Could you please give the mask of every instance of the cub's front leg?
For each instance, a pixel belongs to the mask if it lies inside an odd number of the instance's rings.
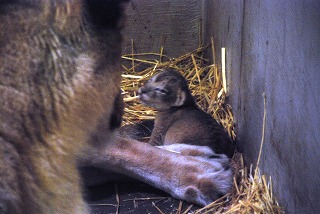
[[[97,149],[94,156],[90,157],[88,161],[90,165],[106,170],[110,170],[130,176],[145,182],[155,187],[167,192],[176,198],[188,201],[188,202],[204,206],[229,192],[232,186],[232,178],[233,174],[231,168],[223,161],[219,158],[210,158],[206,156],[185,156],[130,139],[119,138],[113,143],[109,144],[103,149]]]

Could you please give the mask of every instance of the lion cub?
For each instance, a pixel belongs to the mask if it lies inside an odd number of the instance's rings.
[[[149,106],[158,110],[158,113],[155,120],[155,124],[149,142],[152,145],[160,146],[164,145],[168,149],[172,148],[172,150],[181,150],[177,144],[184,144],[210,147],[214,154],[226,154],[229,158],[233,155],[234,149],[234,145],[222,126],[208,114],[198,107],[188,87],[187,81],[185,79],[179,72],[173,69],[166,69],[149,80],[139,89],[138,93],[140,100],[144,105]]]

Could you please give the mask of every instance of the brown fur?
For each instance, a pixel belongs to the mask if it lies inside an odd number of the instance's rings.
[[[211,187],[217,188],[217,192],[225,194],[232,186],[232,174],[230,170],[223,171],[228,161],[222,157],[215,159],[207,157],[211,154],[200,148],[194,148],[200,156],[182,155],[129,139],[118,138],[114,132],[121,122],[123,104],[119,88],[121,76],[119,65],[121,41],[120,30],[122,23],[121,15],[122,7],[121,0],[0,0],[0,209],[0,213],[35,213],[40,214],[49,213],[70,214],[89,213],[88,208],[82,198],[81,189],[81,181],[77,167],[97,167],[107,175],[110,170],[137,178],[169,193],[173,196],[200,205],[206,205],[217,198],[210,191]],[[185,191],[192,187],[196,192],[196,199]],[[205,178],[205,187],[210,190],[201,188]]]
[[[109,124],[112,117],[117,119],[117,114],[112,106],[117,103],[116,98],[119,93],[120,74],[119,69],[119,64],[121,41],[119,30],[121,7],[121,1],[109,1],[107,6],[101,1],[78,1],[74,0],[64,1],[47,0],[43,1],[5,1],[0,1],[0,154],[0,213],[87,213],[88,211],[81,195],[80,181],[76,166],[76,157],[84,150],[89,133],[95,131],[102,114]],[[96,6],[105,11],[107,21],[101,23],[95,10]]]
[[[222,126],[208,114],[201,110],[196,104],[192,96],[185,79],[179,72],[173,69],[166,69],[153,77],[139,89],[139,93],[140,99],[145,105],[150,106],[158,110],[154,126],[149,143],[153,145],[187,144],[211,147],[216,154],[225,154],[230,157],[233,155],[234,149],[233,143]],[[189,151],[192,153],[197,154],[197,151]]]

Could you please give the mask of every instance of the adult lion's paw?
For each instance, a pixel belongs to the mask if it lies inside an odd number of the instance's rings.
[[[231,190],[233,182],[233,174],[232,169],[229,164],[230,163],[225,161],[229,158],[212,158],[196,156],[181,156],[175,158],[175,162],[176,161],[180,163],[174,165],[179,166],[172,172],[170,184],[168,182],[171,191],[169,191],[173,197],[185,200],[191,203],[194,203],[203,206],[207,205],[222,196],[226,194]]]

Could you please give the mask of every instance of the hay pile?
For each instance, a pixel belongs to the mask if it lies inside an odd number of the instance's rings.
[[[163,48],[160,49],[160,53],[143,53],[139,54],[135,53],[127,54],[122,57],[123,61],[122,66],[124,71],[121,88],[124,96],[125,105],[124,124],[129,124],[148,119],[155,119],[156,111],[140,104],[136,94],[139,87],[150,77],[156,73],[156,69],[171,67],[181,72],[189,82],[189,86],[200,107],[211,115],[224,126],[231,138],[235,140],[236,136],[234,128],[234,122],[231,106],[225,103],[226,94],[223,89],[223,83],[221,71],[215,61],[213,41],[208,47],[200,47],[193,51],[177,58],[169,58],[163,54]],[[202,209],[195,212],[198,213],[282,213],[281,208],[273,196],[271,178],[268,181],[265,176],[260,174],[258,168],[253,171],[251,166],[249,171],[244,165],[241,154],[237,153],[232,160],[235,169],[234,186],[233,191],[229,194]],[[212,50],[213,60],[214,64],[209,64],[209,61],[203,57],[205,51]],[[178,210],[177,213],[188,213],[188,210]]]

